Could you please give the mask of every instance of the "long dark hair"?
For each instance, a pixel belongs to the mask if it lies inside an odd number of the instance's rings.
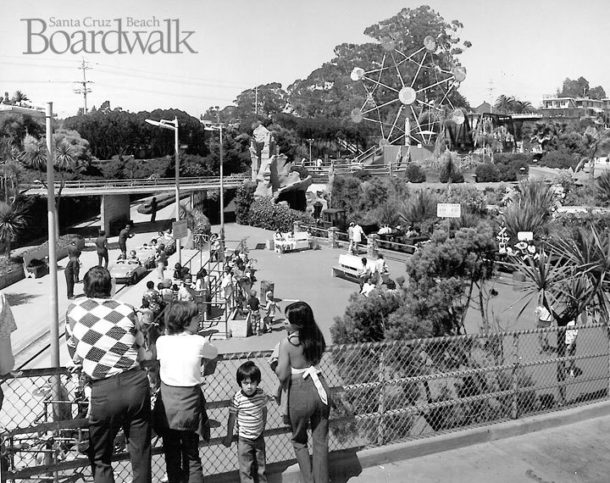
[[[290,304],[286,307],[285,312],[288,321],[299,330],[299,341],[303,348],[303,352],[305,359],[313,365],[318,364],[322,358],[326,345],[323,335],[315,321],[312,309],[306,302],[299,301]]]

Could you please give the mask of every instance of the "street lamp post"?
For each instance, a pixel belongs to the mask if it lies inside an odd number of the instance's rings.
[[[175,154],[175,217],[176,223],[180,218],[180,195],[179,152],[179,129],[177,117],[175,117],[173,121],[165,120],[156,121],[149,119],[144,120],[150,124],[161,128],[173,130],[174,132]],[[178,261],[181,265],[181,240],[177,238],[176,243]]]
[[[309,143],[309,161],[310,167],[312,164],[312,144],[314,140],[314,139],[309,138],[311,139],[307,139],[307,140]]]
[[[49,272],[51,283],[49,297],[50,319],[50,338],[51,360],[52,367],[59,367],[60,362],[59,349],[59,325],[58,302],[57,261],[57,221],[54,188],[54,147],[52,133],[53,103],[48,101],[45,110],[34,108],[0,104],[0,111],[17,113],[46,119],[46,125],[47,163],[46,162],[48,227]]]
[[[204,126],[204,130],[209,131],[219,131],[219,139],[220,145],[219,147],[220,163],[219,173],[220,179],[220,250],[224,260],[225,241],[224,218],[224,191],[223,180],[224,176],[223,171],[223,123],[213,123],[210,121],[201,120],[201,121]]]

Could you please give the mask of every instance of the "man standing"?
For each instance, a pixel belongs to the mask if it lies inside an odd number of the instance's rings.
[[[131,226],[132,225],[128,224],[120,231],[118,239],[119,248],[121,252],[123,259],[127,259],[127,251],[126,244],[127,238],[133,237],[133,233],[131,233]]]
[[[352,222],[348,230],[348,234],[350,242],[349,244],[348,251],[353,254],[358,254],[358,244],[362,242],[362,237],[367,238],[364,234],[363,230],[359,224]]]
[[[74,278],[74,283],[79,283],[80,281],[79,275],[80,271],[80,260],[79,260],[81,252],[77,247],[75,242],[73,240],[67,249],[69,261],[76,262],[73,264]]]
[[[134,308],[130,305],[111,299],[112,280],[109,271],[102,267],[94,266],[84,275],[84,291],[86,296],[69,305],[66,316],[66,334],[68,351],[74,363],[82,367],[82,371],[91,381],[89,428],[89,455],[94,481],[98,483],[110,483],[114,481],[112,466],[114,439],[121,427],[128,436],[129,452],[132,466],[134,483],[151,483],[151,434],[150,421],[151,413],[149,380],[137,361],[151,358],[151,354],[144,350],[144,338]]]
[[[155,222],[157,209],[157,202],[156,197],[153,197],[150,203],[151,217],[151,222]]]
[[[96,249],[98,257],[98,265],[102,266],[103,263],[104,268],[108,268],[108,251],[107,238],[104,230],[100,230],[99,235],[95,241]]]
[[[67,296],[70,301],[74,298],[74,287],[76,279],[76,270],[75,266],[79,263],[71,259],[69,259],[64,271],[65,276],[66,280],[67,290]]]

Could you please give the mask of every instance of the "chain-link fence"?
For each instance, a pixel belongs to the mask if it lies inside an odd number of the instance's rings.
[[[610,340],[607,326],[597,324],[567,329],[553,328],[527,331],[335,346],[329,348],[320,365],[331,390],[333,402],[331,414],[330,451],[352,450],[426,437],[477,426],[481,426],[601,400],[607,398],[610,372]],[[81,418],[84,401],[78,385],[65,369],[25,371],[3,383],[5,399],[0,418],[3,441],[3,455],[9,480],[22,480],[37,476],[65,481],[81,467],[85,480],[90,478],[86,459],[78,452],[86,446],[86,421]],[[200,448],[206,476],[234,472],[238,467],[235,445],[228,449],[221,444],[226,428],[230,399],[239,388],[235,379],[236,368],[246,360],[253,360],[262,371],[262,388],[272,396],[277,390],[277,379],[267,361],[271,351],[225,354],[203,388],[211,424],[211,441]],[[293,461],[294,457],[290,441],[290,430],[283,422],[278,405],[270,402],[266,436],[268,463]],[[121,438],[115,443],[118,462],[115,466],[116,481],[130,481],[131,473]],[[158,482],[166,472],[160,442],[157,437],[154,441],[153,473]]]

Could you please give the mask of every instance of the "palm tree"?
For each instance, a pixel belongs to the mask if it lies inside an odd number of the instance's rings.
[[[515,260],[511,265],[525,276],[525,298],[536,297],[539,305],[543,305],[553,316],[559,328],[557,336],[557,353],[558,357],[557,378],[560,383],[566,379],[566,363],[563,359],[566,355],[565,328],[569,322],[576,319],[588,310],[606,324],[610,321],[610,304],[605,295],[610,286],[610,235],[606,232],[601,232],[593,226],[578,229],[571,239],[551,239],[545,246],[540,256],[536,261],[531,258]],[[565,400],[565,387],[559,391],[561,400]],[[521,309],[520,314],[525,310],[528,300]]]
[[[29,97],[23,92],[17,89],[11,99],[11,101],[13,104],[21,106],[21,105],[26,104],[30,101]]]
[[[4,244],[6,258],[10,257],[11,247],[11,242],[13,242],[21,231],[25,228],[27,224],[21,206],[11,205],[0,201],[0,241]]]
[[[508,204],[503,214],[504,222],[509,234],[512,238],[516,238],[519,232],[532,232],[536,236],[541,235],[545,228],[553,207],[553,193],[548,185],[541,181],[533,181],[523,180],[517,186],[516,192],[512,202]]]
[[[436,198],[427,191],[422,189],[417,191],[414,195],[410,197],[408,201],[404,202],[399,212],[400,219],[401,219],[410,224],[420,226],[420,233],[421,231],[421,225],[425,220],[430,219],[436,216],[436,208],[437,202]]]
[[[23,144],[24,148],[24,158],[25,164],[39,171],[39,177],[42,182],[43,178],[42,171],[46,169],[47,157],[47,149],[44,141],[40,141],[29,134],[25,136]]]
[[[516,101],[516,99],[512,96],[500,95],[496,100],[494,105],[494,109],[499,112],[506,114],[513,112],[513,108]]]

